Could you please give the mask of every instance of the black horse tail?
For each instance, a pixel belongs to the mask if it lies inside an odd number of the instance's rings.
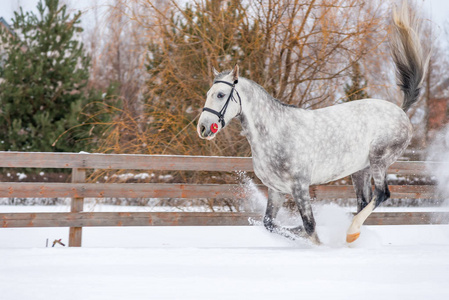
[[[393,31],[390,40],[391,53],[396,67],[397,79],[398,84],[404,94],[402,108],[405,112],[419,99],[419,95],[422,83],[424,79],[430,55],[430,51],[424,52],[420,43],[419,34],[421,30],[421,21],[417,18],[412,9],[408,6],[407,1],[403,1],[400,9],[396,8],[393,12]]]

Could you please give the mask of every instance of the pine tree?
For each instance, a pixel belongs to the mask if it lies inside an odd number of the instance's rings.
[[[358,62],[354,62],[352,66],[351,85],[346,83],[344,90],[347,97],[346,102],[363,99],[369,98],[367,91],[366,93],[367,82],[360,70],[360,65]]]
[[[58,0],[40,0],[37,6],[37,15],[32,12],[23,12],[22,7],[15,15],[12,26],[14,33],[0,30],[1,43],[6,53],[6,59],[0,69],[2,79],[0,85],[0,150],[25,151],[78,151],[85,148],[85,141],[89,128],[81,129],[80,113],[88,101],[88,97],[94,92],[87,92],[86,86],[89,75],[89,57],[84,53],[83,44],[77,40],[77,33],[81,32],[80,21],[81,11],[71,17],[67,12],[66,5],[60,6]],[[55,143],[59,136],[67,131],[64,135]]]

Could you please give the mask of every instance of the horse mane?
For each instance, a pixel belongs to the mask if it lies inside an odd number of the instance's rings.
[[[279,107],[299,108],[298,106],[290,104],[283,103],[283,102],[269,94],[263,87],[254,81],[244,77],[239,77],[239,79],[242,79],[248,82],[251,86],[251,87],[255,89],[265,96],[266,99],[274,104]],[[221,72],[215,77],[214,82],[219,81],[221,80],[232,72],[231,70],[227,70]]]

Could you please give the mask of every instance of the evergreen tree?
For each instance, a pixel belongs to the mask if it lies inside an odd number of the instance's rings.
[[[344,89],[346,96],[347,94],[346,102],[363,99],[369,98],[369,96],[367,92],[366,93],[367,82],[360,70],[360,65],[358,62],[354,62],[352,66],[351,82],[351,86],[350,84],[346,84]]]
[[[82,31],[80,25],[81,11],[71,17],[67,12],[66,5],[59,6],[59,0],[40,0],[37,6],[37,15],[32,12],[23,12],[22,7],[15,15],[12,26],[14,33],[4,30],[0,30],[1,43],[6,53],[6,58],[0,69],[2,79],[0,83],[0,150],[27,151],[77,151],[86,149],[85,140],[90,129],[80,126],[80,114],[93,92],[87,92],[86,86],[89,75],[89,57],[84,53],[83,44],[77,40],[76,34]],[[57,138],[67,131],[61,138]]]

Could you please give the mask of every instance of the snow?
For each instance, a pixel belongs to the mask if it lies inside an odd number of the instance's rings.
[[[398,175],[396,174],[387,174],[387,181],[398,180]]]
[[[345,231],[350,221],[347,210],[333,205],[317,208],[316,215],[322,246],[314,246],[302,241],[293,242],[267,232],[260,226],[196,227],[89,227],[83,228],[83,248],[70,248],[59,246],[45,248],[46,240],[51,244],[57,238],[67,243],[68,228],[0,228],[0,289],[1,299],[233,299],[348,299],[359,297],[366,299],[448,299],[449,292],[449,225],[379,226],[364,226],[360,239],[349,247],[344,241]],[[33,206],[26,210],[42,211],[51,209]],[[11,206],[0,206],[0,211],[11,211]],[[58,206],[55,210],[64,211],[65,206]]]
[[[165,175],[160,175],[159,174],[158,179],[164,181],[169,181],[173,179],[173,175],[169,174]]]
[[[27,175],[23,173],[18,173],[16,174],[17,176],[19,181],[23,180],[27,178]]]

